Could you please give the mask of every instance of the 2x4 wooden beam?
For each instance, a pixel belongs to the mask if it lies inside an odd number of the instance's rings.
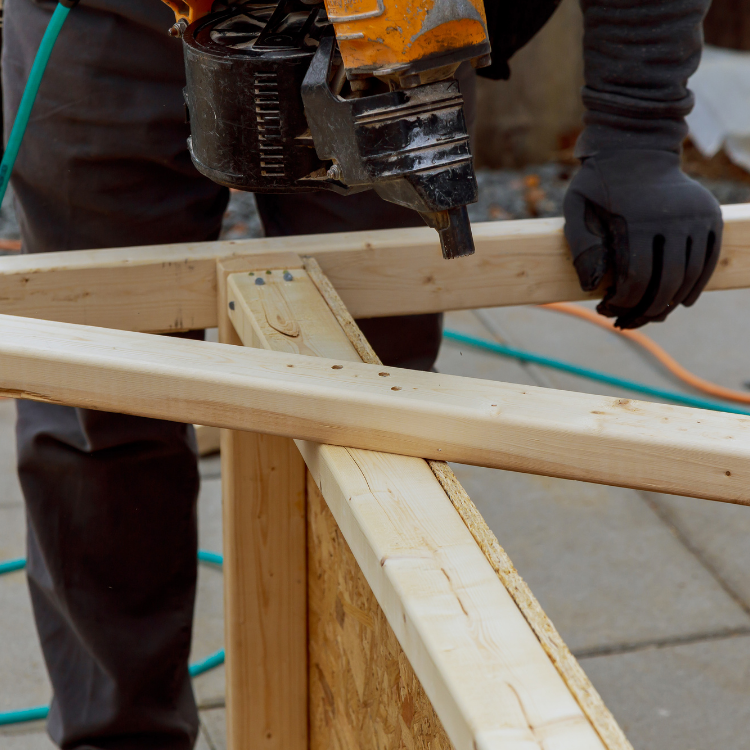
[[[308,642],[306,560],[307,555],[306,504],[306,467],[292,439],[248,431],[221,430],[222,495],[226,672],[226,725],[228,750],[308,750]],[[243,346],[228,317],[225,281],[230,269],[248,271],[262,267],[262,258],[249,258],[218,265],[218,297],[219,339],[226,345]],[[292,257],[277,259],[300,268],[300,258]]]
[[[487,307],[578,300],[595,296],[581,293],[563,237],[561,218],[474,224],[477,254],[453,261],[443,261],[435,232],[428,228],[405,229],[224,242],[200,243],[1,257],[0,262],[0,313],[135,331],[174,331],[216,327],[216,260],[232,256],[293,253],[315,257],[354,317],[373,317]],[[750,204],[724,206],[725,229],[722,256],[708,289],[750,288]]]
[[[333,444],[745,504],[750,504],[750,418],[738,415],[517,385],[274,352],[0,315],[0,394],[171,420],[260,432]]]

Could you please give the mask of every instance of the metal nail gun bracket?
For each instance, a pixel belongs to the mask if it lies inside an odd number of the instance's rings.
[[[302,85],[302,96],[307,120],[318,157],[323,161],[332,160],[339,168],[332,173],[336,178],[310,178],[310,182],[326,183],[328,187],[344,192],[349,188],[372,187],[383,199],[418,211],[428,223],[439,231],[445,257],[450,258],[473,253],[474,249],[465,205],[477,201],[478,191],[463,110],[463,102],[456,79],[450,79],[406,89],[352,99],[344,99],[333,93],[329,84],[336,42],[331,34],[322,39]]]

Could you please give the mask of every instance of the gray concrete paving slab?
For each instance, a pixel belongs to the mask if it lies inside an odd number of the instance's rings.
[[[28,731],[14,731],[10,729],[0,731],[0,747],[3,750],[55,750],[56,746],[43,729],[30,732]],[[195,750],[220,750],[211,744],[208,739],[202,728],[194,749]],[[221,750],[225,750],[223,746]]]
[[[52,695],[36,635],[24,572],[19,572],[0,577],[0,694],[0,712],[46,704]],[[198,591],[191,660],[200,660],[223,647],[223,586],[221,570],[208,566],[200,565]],[[201,548],[221,553],[221,499],[220,480],[203,480],[199,502],[199,536]],[[25,555],[25,523],[23,505],[0,507],[0,561]],[[195,679],[194,688],[199,705],[223,705],[225,676],[222,666]],[[0,420],[0,456],[6,458],[8,423]],[[0,746],[4,750],[5,735],[1,735]],[[36,742],[41,740],[31,738],[23,742]]]
[[[194,750],[219,750],[210,743],[208,738],[202,728],[201,728]]]
[[[725,386],[750,392],[744,385],[750,378],[750,329],[746,323],[750,318],[750,289],[709,292],[703,294],[692,308],[678,307],[663,324],[645,326],[643,331],[664,347],[687,368],[706,378]]]
[[[750,628],[750,618],[634,491],[552,478],[455,465],[456,474],[573,652],[590,652],[629,644],[646,643]]]
[[[641,650],[631,653],[584,659],[581,664],[637,750],[747,750],[750,721],[750,637],[736,637],[721,640]]]
[[[687,386],[670,374],[639,347],[587,322],[532,306],[524,306],[477,311],[492,333],[512,345],[657,387],[681,392],[698,397],[713,398]],[[652,338],[689,370],[716,383],[750,393],[745,385],[750,379],[750,359],[747,355],[750,333],[742,323],[750,317],[750,290],[705,293],[693,308],[678,307],[664,323],[647,326],[640,331]],[[531,364],[530,369],[541,380],[538,384],[556,388],[616,396],[625,396],[655,401],[657,398],[602,384]],[[597,303],[589,302],[581,305],[593,309]]]
[[[44,730],[31,732],[16,732],[6,731],[0,732],[0,747],[4,750],[56,750],[56,746],[51,740]]]
[[[495,381],[532,385],[536,383],[527,367],[514,360],[498,356],[492,353],[479,350],[460,343],[444,339],[436,365],[438,372],[458,374]],[[482,338],[492,338],[487,329],[473,312],[462,311],[445,314],[445,327],[466,334]],[[469,373],[464,362],[464,357],[471,357],[471,372]]]
[[[202,564],[199,566],[198,589],[195,612],[193,639],[191,651],[191,662],[201,660],[223,647],[224,641],[223,610],[223,582],[221,570],[213,566]],[[203,479],[199,499],[199,548],[222,554],[221,510],[221,483],[219,479]],[[212,706],[223,704],[225,692],[225,675],[224,668],[220,667],[195,678],[193,682],[194,689],[199,706]]]
[[[634,380],[650,386],[682,392],[686,391],[677,380],[654,364],[648,355],[630,342],[594,325],[578,319],[532,306],[500,308],[478,311],[478,315],[487,326],[489,332],[505,340],[510,345],[619,377]],[[620,387],[605,384],[537,365],[528,365],[537,385],[564,390],[653,401],[662,400]]]
[[[22,506],[23,500],[16,472],[15,427],[15,401],[10,399],[0,399],[0,508],[12,506]]]
[[[199,464],[200,474],[203,479],[216,479],[221,477],[221,463],[219,454],[215,454],[202,458],[201,459]]]
[[[203,729],[214,750],[226,750],[227,743],[226,724],[226,712],[224,708],[201,711],[201,721]]]
[[[750,610],[750,507],[718,503],[699,499],[649,493],[647,496],[692,549],[697,553],[743,604],[746,608]]]
[[[25,557],[25,537],[26,531],[25,510],[23,505],[13,505],[11,506],[0,506],[0,562]]]
[[[221,485],[220,475],[215,477],[202,476],[198,505],[199,523],[199,548],[222,554],[222,518]]]

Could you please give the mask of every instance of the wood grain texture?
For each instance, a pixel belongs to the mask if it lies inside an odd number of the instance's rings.
[[[601,750],[604,746],[542,648],[535,635],[464,524],[424,460],[331,446],[298,443],[311,473],[365,577],[454,746],[459,750],[516,750],[546,747],[562,750]]]
[[[477,254],[451,262],[442,259],[436,233],[429,227],[238,241],[7,256],[0,258],[0,313],[121,329],[156,332],[216,327],[216,260],[248,254],[256,256],[298,254],[314,256],[355,318],[587,299],[597,295],[581,293],[563,236],[561,218],[473,224]],[[750,203],[723,207],[725,226],[721,259],[708,289],[750,288]],[[284,261],[268,262],[268,267],[283,268]]]
[[[328,278],[322,271],[316,259],[308,256],[304,260],[304,267],[310,279],[330,309],[347,338],[354,348],[361,361],[365,363],[381,365],[381,361],[353,318]]]
[[[558,747],[601,747],[599,739],[469,533],[424,460],[297,442],[341,529],[309,505],[310,592],[311,720],[313,747],[412,747],[414,736],[396,721],[415,710],[425,723],[419,741],[437,745],[444,744],[418,687],[423,685],[457,748],[521,748],[531,742]],[[376,359],[333,291],[314,267],[316,287],[303,282],[304,276],[267,274],[261,285],[244,274],[230,277],[229,288],[238,298],[231,313],[245,340],[264,339],[267,346],[310,350],[325,355],[345,349],[341,357]],[[370,589],[342,547],[341,532],[351,544],[358,563],[388,615],[389,629],[380,628]],[[279,318],[296,318],[299,327],[274,325]],[[397,659],[396,637],[411,661]],[[424,682],[415,682],[406,666],[412,663]],[[285,301],[273,308],[267,303],[282,296]],[[325,304],[321,305],[320,288],[326,289]],[[521,641],[515,640],[515,626],[520,626]],[[545,705],[537,714],[537,702]]]
[[[0,394],[184,422],[191,422],[423,457],[738,503],[750,504],[750,418],[740,415],[509,384],[288,353],[245,348],[5,316],[0,316]]]
[[[306,479],[306,468],[292,439],[259,433],[222,430],[222,503],[224,538],[224,560],[227,750],[308,750],[307,682]],[[226,279],[230,272],[251,271],[255,266],[251,258],[223,263],[218,267],[220,339],[230,344],[242,345],[227,316]]]
[[[527,585],[449,466],[445,462],[429,461],[430,467],[485,556],[533,630],[542,646],[608,750],[633,750],[632,746],[598,693]]]
[[[452,747],[432,707],[313,481],[308,479],[308,591],[309,707],[310,749],[319,750],[358,748],[448,750]],[[245,273],[229,276],[228,291],[234,308],[227,306],[239,336],[248,345],[315,356],[336,356],[347,361],[358,361],[358,356],[327,304],[306,274],[294,271],[285,273]]]
[[[310,750],[351,750],[355,748],[386,750],[452,750],[453,746],[344,539],[319,490],[310,476],[308,483],[308,542],[310,705]]]
[[[225,430],[222,445],[222,486],[224,541],[225,640],[227,672],[227,728],[229,749],[262,748],[266,750],[307,750],[307,688],[305,466],[293,441],[287,438]]]
[[[294,270],[235,274],[228,277],[229,310],[228,314],[241,340],[248,346],[254,346],[278,352],[347,361],[359,361],[357,353],[347,338],[343,336],[336,319],[305,271],[301,269]]]
[[[510,559],[447,463],[440,461],[428,461],[430,468],[492,567],[522,613],[567,686],[608,750],[633,750],[628,740],[590,681],[525,582],[518,573]],[[305,258],[305,268],[364,363],[381,364],[380,360],[359,329],[333,287],[314,259]]]

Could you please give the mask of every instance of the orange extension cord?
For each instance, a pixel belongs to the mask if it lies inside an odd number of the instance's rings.
[[[539,306],[543,309],[547,309],[582,319],[632,341],[647,351],[672,374],[685,383],[698,390],[716,397],[745,404],[750,404],[750,394],[724,387],[694,375],[675,360],[655,342],[647,336],[637,331],[631,330],[624,330],[616,328],[613,321],[600,315],[593,311],[579,305],[566,303],[552,303]]]

